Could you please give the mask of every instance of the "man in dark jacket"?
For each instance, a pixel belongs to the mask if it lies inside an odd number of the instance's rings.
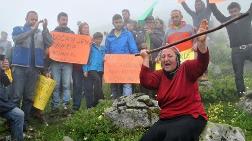
[[[235,79],[237,91],[237,94],[240,96],[244,95],[245,91],[246,91],[244,83],[243,73],[244,65],[245,60],[249,60],[252,61],[252,29],[251,25],[252,15],[252,4],[251,2],[250,9],[247,11],[250,12],[249,16],[238,21],[233,23],[226,27],[228,34],[230,42],[230,46],[232,50],[231,57],[232,55],[232,62],[233,68],[235,75]],[[241,12],[241,8],[239,4],[235,2],[232,2],[227,8],[229,12],[230,16],[226,17],[218,10],[216,5],[214,4],[210,4],[213,14],[217,19],[219,22],[223,23],[229,20],[242,14]]]
[[[164,32],[163,32],[159,30],[155,29],[155,21],[153,16],[150,16],[146,18],[145,21],[144,29],[140,30],[136,33],[136,40],[137,44],[140,49],[145,48],[149,49],[148,50],[157,48],[161,46],[163,41],[164,36]],[[153,70],[155,65],[155,60],[158,54],[158,51],[157,53],[153,53],[150,58],[150,65]]]
[[[130,11],[127,9],[123,9],[122,12],[123,19],[123,23],[124,27],[127,27],[127,24],[134,21],[134,19],[133,21],[130,17]]]
[[[191,10],[185,2],[185,1],[181,3],[186,12],[192,17],[193,21],[193,26],[198,29],[201,21],[204,19],[210,20],[211,13],[211,9],[210,9],[209,5],[205,6],[205,3],[201,0],[195,0],[195,11]]]
[[[11,135],[11,140],[19,141],[23,141],[23,132],[24,116],[24,112],[16,106],[17,105],[10,100],[9,100],[8,96],[6,92],[6,88],[9,84],[10,86],[10,81],[8,77],[5,73],[4,70],[8,68],[9,66],[9,64],[7,60],[3,61],[0,61],[2,68],[0,68],[0,116],[6,119],[10,123]]]

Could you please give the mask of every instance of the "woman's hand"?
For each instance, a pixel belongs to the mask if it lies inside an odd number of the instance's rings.
[[[140,55],[143,59],[143,65],[147,67],[149,67],[149,57],[148,50],[147,49],[143,49],[140,51]]]
[[[199,34],[200,33],[204,32],[208,30],[208,22],[205,18],[204,20],[202,20],[197,33]],[[202,43],[205,43],[207,36],[206,34],[198,37],[198,41]]]
[[[207,35],[205,34],[206,35],[199,36],[197,39],[197,47],[201,53],[205,53],[207,52],[206,41]],[[197,33],[199,34],[200,33],[204,32],[208,30],[208,21],[206,20],[202,20]]]
[[[149,59],[149,57],[148,50],[146,49],[142,49],[140,52],[140,56],[144,59]]]

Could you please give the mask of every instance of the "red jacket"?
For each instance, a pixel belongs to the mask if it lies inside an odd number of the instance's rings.
[[[163,70],[155,71],[151,71],[147,66],[142,66],[140,74],[140,84],[149,89],[157,90],[157,100],[159,105],[161,109],[160,114],[160,119],[168,119],[184,115],[192,115],[195,119],[200,115],[204,117],[207,121],[207,116],[205,112],[203,104],[201,101],[197,80],[206,70],[208,66],[209,60],[209,52],[203,54],[198,51],[198,55],[197,59],[193,60],[188,60],[181,64],[172,80],[169,80],[164,73]]]

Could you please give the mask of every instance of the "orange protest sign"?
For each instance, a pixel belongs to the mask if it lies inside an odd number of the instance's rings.
[[[140,83],[139,75],[140,73],[142,62],[143,61],[141,57],[139,56],[137,57],[133,55],[115,54],[108,54],[106,55],[105,56],[104,73],[104,77],[105,83]]]
[[[81,64],[86,64],[88,61],[90,49],[91,37],[86,35],[79,35],[66,33],[56,32],[51,32],[51,34],[53,38],[53,44],[49,49],[49,58],[55,61],[70,63]]]
[[[225,1],[223,0],[209,0],[209,3],[219,3]]]

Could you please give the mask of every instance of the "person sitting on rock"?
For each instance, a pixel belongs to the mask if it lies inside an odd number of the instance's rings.
[[[6,92],[7,87],[11,84],[11,82],[7,75],[6,76],[5,70],[9,69],[9,63],[7,59],[3,59],[5,60],[0,60],[0,117],[5,118],[10,127],[11,135],[11,140],[16,141],[22,141],[24,140],[23,135],[24,116],[24,112],[19,108],[16,105],[9,97],[9,96]]]
[[[161,53],[161,62],[162,70],[152,71],[149,66],[149,56],[146,49],[142,50],[140,54],[143,59],[143,63],[140,74],[140,81],[141,85],[148,89],[157,90],[157,100],[160,108],[160,112],[159,119],[145,134],[140,141],[194,141],[198,140],[201,133],[205,127],[208,119],[202,103],[201,98],[199,93],[199,89],[197,81],[200,76],[205,72],[208,66],[209,60],[209,52],[206,46],[206,35],[202,35],[196,39],[197,47],[197,51],[198,55],[196,59],[192,60],[188,60],[180,64],[180,55],[178,50],[174,47],[163,49]],[[208,28],[208,20],[203,20],[200,25],[198,32],[199,33],[206,31]]]

